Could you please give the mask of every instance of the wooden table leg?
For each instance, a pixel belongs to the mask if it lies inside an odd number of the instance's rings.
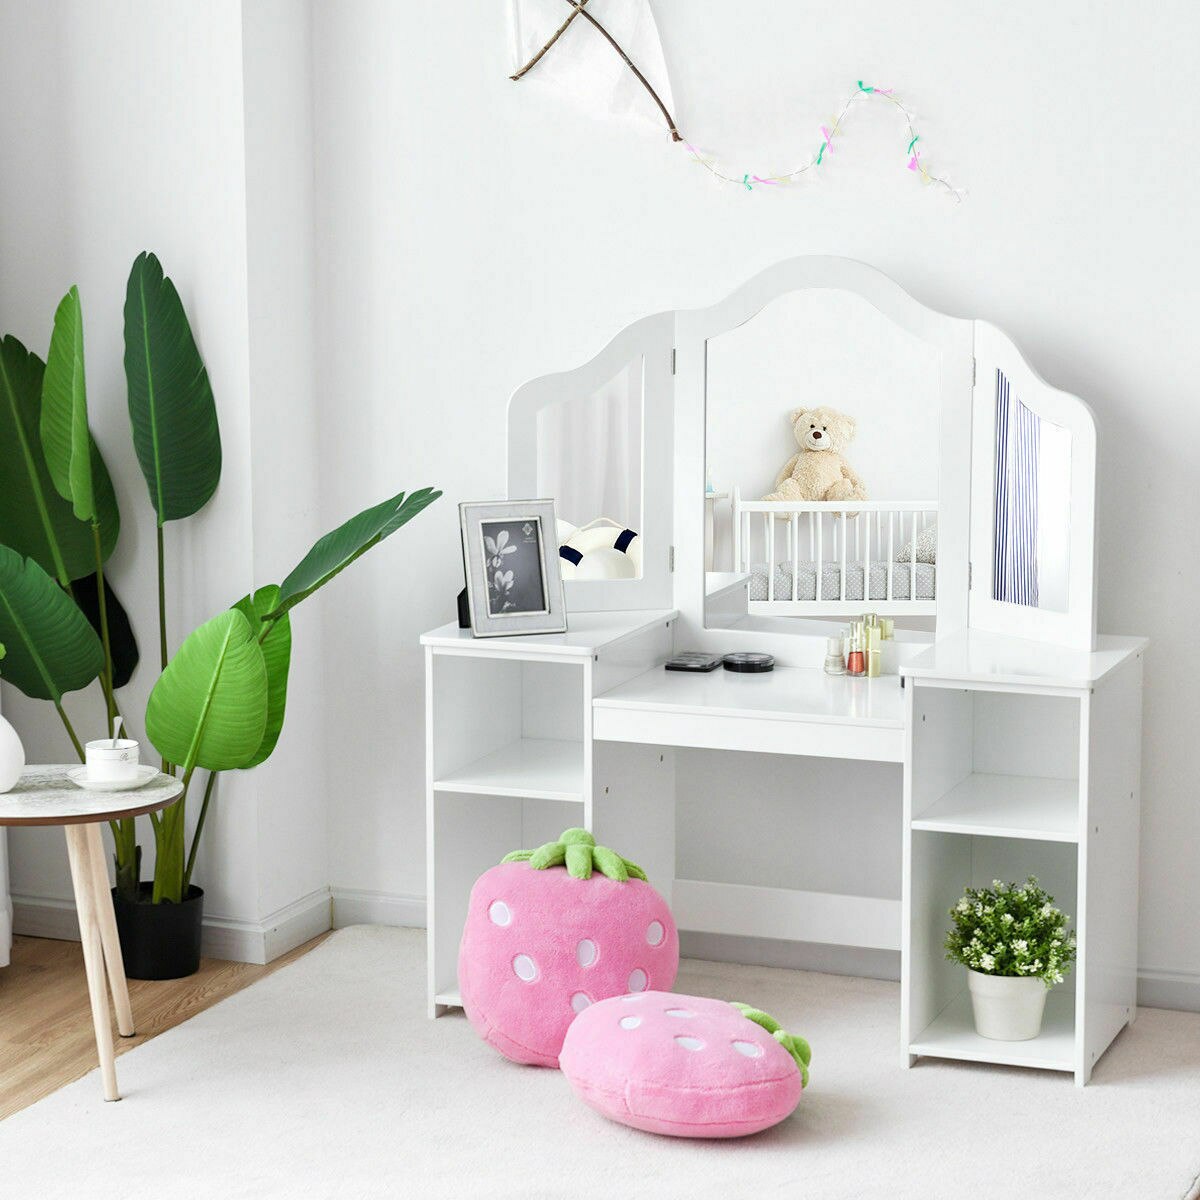
[[[122,1037],[133,1037],[135,1030],[104,854],[103,844],[98,823],[85,826],[90,862],[93,873],[97,918],[105,963],[119,1030]]]
[[[103,946],[97,916],[95,873],[92,868],[86,825],[71,824],[64,826],[79,922],[88,987],[105,1099],[111,1101],[120,1100],[117,1086],[113,1043],[106,984]]]

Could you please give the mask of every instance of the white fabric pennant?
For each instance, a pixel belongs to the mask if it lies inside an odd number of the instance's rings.
[[[521,81],[524,86],[535,82],[555,89],[593,116],[633,117],[664,127],[664,121],[650,95],[599,31],[582,16],[577,16],[551,49]],[[673,100],[659,33],[648,0],[589,0],[585,10],[604,26],[654,88],[669,111],[673,111]],[[568,0],[510,0],[512,72],[520,70],[546,43],[572,12]]]

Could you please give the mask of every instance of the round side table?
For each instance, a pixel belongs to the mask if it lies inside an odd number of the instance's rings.
[[[173,803],[183,791],[182,782],[162,773],[137,790],[98,792],[77,788],[67,777],[68,765],[28,766],[12,791],[0,794],[0,826],[64,826],[105,1100],[119,1101],[106,981],[112,993],[120,1035],[134,1036],[134,1028],[99,827],[100,823],[157,811]]]

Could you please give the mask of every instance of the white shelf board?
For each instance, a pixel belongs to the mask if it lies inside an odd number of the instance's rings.
[[[1079,781],[1023,776],[973,773],[912,820],[912,829],[989,836],[1076,843],[1079,839]]]
[[[470,629],[460,629],[455,622],[422,634],[421,645],[436,649],[458,651],[469,650],[480,654],[576,660],[590,658],[602,648],[674,619],[679,615],[674,608],[617,612],[570,612],[567,618],[568,630],[560,634],[539,634],[484,638],[475,638]]]
[[[1053,990],[1047,998],[1042,1031],[1037,1038],[1020,1042],[1007,1042],[983,1038],[975,1032],[969,992],[963,990],[908,1047],[911,1054],[1052,1070],[1073,1071],[1075,1041],[1074,1018],[1074,987],[1072,981]]]
[[[456,988],[452,988],[435,993],[434,998],[435,1003],[448,1006],[458,1007],[462,1008],[461,992]]]
[[[986,685],[990,683],[1034,689],[1049,687],[1089,689],[1133,654],[1141,653],[1149,642],[1145,637],[1099,635],[1093,652],[973,630],[966,630],[935,642],[931,647],[901,666],[901,674],[918,679],[924,678]]]
[[[435,791],[485,794],[533,799],[582,801],[585,788],[583,746],[581,742],[535,739],[519,739],[433,782]]]

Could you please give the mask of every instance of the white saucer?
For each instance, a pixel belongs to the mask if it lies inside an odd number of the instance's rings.
[[[88,768],[83,765],[70,769],[67,773],[68,779],[77,786],[90,791],[111,792],[133,791],[152,781],[159,773],[155,766],[142,764],[138,766],[136,779],[127,781],[115,781],[109,780],[101,781],[89,779],[87,773]]]

